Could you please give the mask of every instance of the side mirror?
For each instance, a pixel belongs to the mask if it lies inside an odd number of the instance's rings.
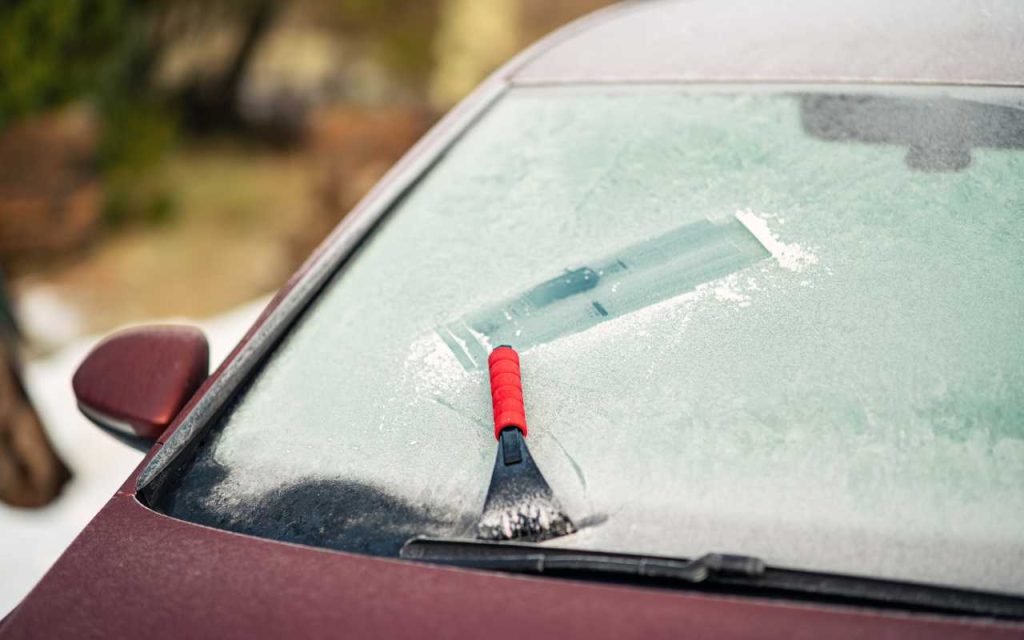
[[[209,348],[205,335],[198,328],[183,326],[147,326],[118,332],[104,340],[91,351],[74,374],[72,384],[79,409],[87,418],[120,440],[144,451],[149,449],[208,376]]]

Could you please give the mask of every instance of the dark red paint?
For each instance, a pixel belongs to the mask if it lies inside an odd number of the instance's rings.
[[[78,404],[88,416],[116,429],[130,430],[139,437],[156,439],[161,435],[207,376],[209,364],[209,352],[206,337],[197,329],[185,326],[148,326],[121,331],[111,336],[94,348],[75,373],[72,384]]]
[[[34,591],[11,615],[2,629],[4,638],[257,638],[486,638],[490,640],[531,640],[537,638],[790,638],[1021,638],[1021,631],[1003,626],[769,602],[485,573],[346,554],[257,539],[174,520],[147,510],[130,496],[115,496]]]

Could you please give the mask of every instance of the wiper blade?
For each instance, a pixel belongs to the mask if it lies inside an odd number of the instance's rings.
[[[548,573],[585,573],[677,580],[689,583],[700,583],[712,575],[758,576],[764,573],[765,565],[760,559],[748,556],[711,553],[692,560],[682,560],[660,557],[578,550],[534,545],[488,542],[472,540],[452,540],[419,537],[407,541],[399,553],[401,558],[472,568],[541,574]]]
[[[1018,620],[1024,618],[1024,597],[924,584],[829,573],[796,570],[766,565],[760,558],[742,555],[713,553],[690,559],[572,549],[534,544],[418,537],[406,542],[399,554],[403,559],[477,569],[609,581],[637,582],[651,586],[664,586],[714,592],[904,610]]]

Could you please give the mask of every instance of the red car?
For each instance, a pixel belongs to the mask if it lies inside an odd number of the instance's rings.
[[[1024,635],[1024,226],[1024,14],[1014,2],[788,3],[666,2],[625,3],[568,26],[511,61],[445,118],[393,168],[281,291],[225,363],[208,378],[206,340],[194,330],[163,327],[122,332],[96,348],[74,377],[79,406],[99,425],[150,450],[146,458],[25,600],[0,625],[1,637],[793,637],[995,637]],[[481,517],[496,456],[486,358],[503,343],[519,351],[531,453],[563,517],[559,530],[526,537],[505,523],[486,536]]]

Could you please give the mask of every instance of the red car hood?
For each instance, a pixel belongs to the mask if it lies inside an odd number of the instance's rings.
[[[117,637],[174,638],[187,637],[375,637],[396,638],[487,637],[492,640],[552,637],[620,638],[757,637],[812,638],[913,638],[1024,637],[1021,627],[746,599],[495,574],[352,555],[253,538],[175,520],[147,509],[130,495],[119,493],[109,502],[29,596],[0,626],[2,638]]]

